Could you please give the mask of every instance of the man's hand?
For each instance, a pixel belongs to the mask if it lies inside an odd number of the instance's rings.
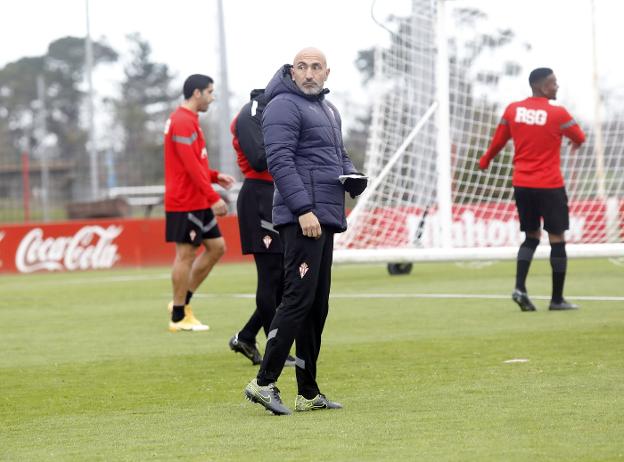
[[[313,238],[318,239],[322,233],[320,224],[317,218],[313,212],[309,212],[299,216],[299,222],[304,236]]]
[[[235,182],[235,178],[227,174],[221,173],[219,173],[217,177],[217,183],[222,187],[225,189],[230,189]]]
[[[484,156],[482,156],[479,161],[479,169],[483,171],[487,169],[489,166],[489,160]]]
[[[211,208],[216,216],[224,216],[227,214],[228,210],[227,205],[224,200],[220,198],[215,204],[213,204]]]
[[[570,143],[571,147],[570,149],[572,154],[575,154],[577,151],[581,146],[581,144],[576,143],[572,141]]]

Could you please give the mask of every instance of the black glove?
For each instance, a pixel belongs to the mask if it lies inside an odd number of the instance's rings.
[[[345,190],[350,194],[351,198],[354,198],[362,194],[366,188],[368,179],[364,176],[358,178],[349,178],[345,179],[344,186]]]

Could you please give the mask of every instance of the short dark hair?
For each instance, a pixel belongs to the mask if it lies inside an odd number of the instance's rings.
[[[206,75],[198,74],[193,74],[186,79],[183,86],[183,94],[185,99],[190,99],[194,93],[195,89],[199,89],[201,91],[205,90],[209,85],[214,83],[214,80],[210,77]]]
[[[529,84],[532,86],[547,77],[553,74],[553,70],[549,68],[541,67],[543,68],[537,68],[532,71],[529,76]]]

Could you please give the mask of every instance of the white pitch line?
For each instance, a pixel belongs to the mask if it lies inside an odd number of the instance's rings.
[[[337,299],[434,299],[499,299],[504,300],[511,299],[509,295],[482,294],[434,294],[412,293],[335,293],[330,295],[330,298]],[[601,301],[624,301],[624,296],[570,296],[570,300]],[[195,294],[195,297],[202,298],[227,297],[248,299],[255,298],[255,294],[249,293],[233,293],[231,294]],[[550,300],[550,296],[541,296],[531,296],[531,298],[543,300]]]
[[[511,298],[510,295],[490,294],[453,294],[421,293],[332,293],[329,298],[338,299],[449,299],[497,299],[506,300]],[[63,284],[102,283],[125,282],[136,282],[141,281],[170,279],[170,274],[165,274],[164,273],[147,275],[141,274],[121,276],[85,277],[76,277],[63,282]],[[624,301],[624,296],[570,296],[570,300],[599,301]],[[254,293],[210,294],[204,294],[198,293],[193,296],[200,298],[228,297],[250,299],[256,298]],[[531,299],[542,300],[550,300],[550,296],[538,295],[531,295]],[[58,284],[58,281],[42,281],[37,284]]]
[[[88,278],[73,278],[63,282],[63,284],[80,284],[92,282],[100,283],[123,282],[136,282],[154,280],[170,279],[170,274],[156,274],[152,275],[138,275],[116,276],[111,276]],[[58,281],[53,283],[58,284]]]

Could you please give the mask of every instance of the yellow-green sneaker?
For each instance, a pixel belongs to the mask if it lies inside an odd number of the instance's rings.
[[[254,379],[245,387],[244,392],[246,398],[252,402],[260,404],[267,410],[276,415],[289,415],[293,412],[285,406],[284,406],[280,396],[280,392],[273,382],[265,386],[259,386],[256,379]]]
[[[322,394],[317,394],[314,398],[310,399],[306,399],[301,395],[297,395],[295,402],[295,411],[301,412],[302,411],[306,411],[326,409],[340,409],[344,407],[338,402],[333,402],[329,400]]]
[[[185,315],[183,319],[177,322],[169,321],[169,331],[173,332],[188,331],[205,331],[209,330],[209,326],[204,324],[195,317],[191,308],[190,305],[186,305],[184,309]],[[173,302],[168,303],[168,310],[170,317],[173,310]]]
[[[198,330],[207,330],[210,328],[206,325],[205,325],[195,317],[191,307],[190,305],[186,305],[185,308],[185,318],[189,318],[187,319],[193,324],[197,326],[202,326],[206,327]]]

